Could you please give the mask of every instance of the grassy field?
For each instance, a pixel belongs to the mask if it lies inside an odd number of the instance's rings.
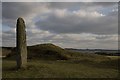
[[[11,60],[3,60],[3,78],[114,78],[118,77],[118,69],[117,65],[115,66],[116,65],[107,64],[110,63],[109,61],[105,63],[100,63],[89,61],[82,61],[84,60],[80,61],[66,60],[49,61],[51,60],[29,60],[28,62],[28,66],[27,70],[17,70],[15,69],[16,63],[15,61]]]
[[[82,53],[69,51],[61,48],[55,45],[51,44],[39,44],[41,45],[29,46],[28,49],[28,64],[27,69],[23,70],[24,69],[16,70],[16,64],[15,57],[16,59],[15,52],[15,48],[3,48],[2,53],[2,54],[6,56],[7,57],[3,59],[2,66],[2,77],[5,78],[117,78],[118,76],[118,66],[120,66],[118,60],[118,58],[120,62],[120,57],[114,56],[107,56],[94,54],[86,53]]]

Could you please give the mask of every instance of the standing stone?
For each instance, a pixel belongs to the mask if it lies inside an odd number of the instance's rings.
[[[24,20],[22,18],[18,18],[17,20],[16,31],[16,38],[17,42],[16,40],[17,44],[16,42],[17,52],[17,66],[18,70],[20,68],[26,68],[27,62],[27,48],[26,44],[27,46],[26,41],[26,32],[25,28],[26,28]]]

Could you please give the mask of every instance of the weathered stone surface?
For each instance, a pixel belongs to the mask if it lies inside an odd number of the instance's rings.
[[[18,18],[17,20],[16,31],[16,40],[17,44],[16,42],[17,52],[17,58],[16,56],[17,60],[17,68],[26,68],[27,62],[27,49],[26,36],[26,32],[25,28],[26,28],[24,20],[22,18]]]

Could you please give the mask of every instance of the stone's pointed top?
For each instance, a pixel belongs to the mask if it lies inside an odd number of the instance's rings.
[[[21,17],[20,17],[16,20],[19,22],[21,22],[21,20],[24,24],[24,19]]]
[[[17,18],[20,19],[24,19],[21,17]]]

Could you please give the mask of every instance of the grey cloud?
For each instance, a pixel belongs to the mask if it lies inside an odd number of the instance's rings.
[[[3,2],[2,4],[2,8],[3,18],[10,19],[15,19],[19,17],[20,16],[26,16],[34,12],[31,12],[35,10],[34,9],[38,8],[42,8],[40,7],[46,5],[46,7],[48,7],[50,9],[66,9],[64,8],[70,9],[74,9],[74,10],[82,8],[83,9],[87,9],[87,10],[91,8],[98,8],[99,6],[105,8],[106,6],[111,7],[109,6],[117,5],[117,3],[113,2],[58,2],[60,3],[56,2],[36,2],[38,3],[34,2]],[[39,11],[41,10],[39,9],[38,9]]]
[[[86,10],[96,10],[99,8],[103,8],[112,7],[117,4],[115,3],[75,3],[32,3],[24,3],[26,2],[20,3],[4,3],[3,1],[3,8],[2,6],[3,13],[2,11],[3,15],[2,18],[3,22],[2,24],[10,27],[12,28],[10,29],[15,28],[16,20],[19,16],[24,17],[28,17],[28,16],[32,17],[31,15],[32,13],[36,13],[36,16],[40,16],[36,19],[38,19],[39,17],[40,21],[36,22],[36,24],[34,28],[37,28],[38,30],[47,31],[52,33],[52,35],[44,36],[41,35],[45,33],[32,33],[32,32],[28,30],[27,33],[27,35],[28,45],[32,45],[41,43],[50,42],[57,44],[58,46],[65,47],[84,48],[96,48],[97,45],[97,48],[111,48],[110,44],[111,46],[112,44],[112,48],[116,48],[117,41],[114,41],[110,40],[106,41],[103,39],[107,39],[110,37],[96,37],[97,40],[83,40],[77,41],[63,34],[69,34],[73,33],[77,34],[84,33],[102,34],[106,35],[111,34],[116,34],[117,32],[117,12],[110,13],[106,16],[104,16],[101,18],[84,18],[69,14],[66,15],[68,16],[61,18],[60,18],[52,13],[49,13],[43,14],[48,16],[49,17],[44,20],[41,20],[41,14],[34,12],[35,8],[36,9],[39,11],[41,11],[41,9],[40,8],[45,5],[47,6],[45,7],[52,11],[59,9],[66,9],[71,12],[71,11],[81,9],[79,8]],[[3,45],[7,46],[11,46],[15,45],[15,33],[11,31],[3,31]],[[54,38],[54,37],[59,34],[61,36],[63,37],[58,39],[56,38]],[[27,27],[27,29],[34,29],[32,28],[31,27],[31,23],[30,25],[26,25]],[[27,18],[26,21],[27,22],[28,22]],[[33,16],[32,20],[34,18]]]
[[[33,35],[33,33],[29,31],[28,33],[27,31],[28,36],[27,34],[27,41],[28,45],[32,45],[44,43],[52,43],[60,46],[64,48],[68,47],[79,48],[104,48],[108,49],[106,48],[110,49],[110,48],[112,49],[113,48],[116,49],[117,47],[117,41],[111,40],[104,40],[104,39],[108,39],[112,36],[106,37],[107,36],[102,37],[100,36],[102,35],[93,36],[97,39],[93,40],[86,40],[88,39],[84,40],[79,39],[81,40],[75,40],[74,37],[72,39],[72,35],[71,34],[68,35],[71,35],[71,36],[68,36],[64,34],[59,34],[60,36],[59,38],[55,38],[58,34],[54,34],[46,36],[42,36],[42,33],[34,33]],[[7,32],[3,32],[3,40],[2,42],[4,46],[9,46],[14,45],[15,47],[15,35],[13,31],[5,31]],[[112,48],[110,46],[112,45]],[[99,38],[103,38],[101,39]],[[60,38],[61,37],[63,38]]]
[[[26,6],[24,5],[26,4],[14,2],[3,2],[2,5],[2,24],[12,28],[14,28],[16,24],[16,20],[18,17],[22,17],[26,15],[27,15],[27,10],[29,13],[30,8]]]
[[[70,10],[82,9],[89,10],[95,10],[96,9],[97,10],[99,8],[104,8],[116,5],[119,3],[115,2],[67,2],[69,3],[63,2],[58,2],[60,3],[56,2],[52,2],[47,6],[51,9],[57,9],[55,8],[60,9],[65,9],[66,8]]]
[[[31,14],[36,12],[36,10],[37,8],[37,11],[41,11],[41,7],[46,6],[49,4],[45,2],[3,2],[2,4],[2,8],[3,18],[10,19],[15,19],[19,17],[25,17]]]
[[[66,16],[68,17],[60,18],[52,14],[45,20],[43,21],[38,21],[36,24],[37,27],[41,29],[46,30],[57,33],[86,33],[101,34],[115,34],[117,33],[118,25],[117,27],[118,22],[117,19],[117,15],[115,16],[116,15],[112,16],[108,16],[97,18],[89,18],[85,17],[85,18],[80,17],[71,15]]]
[[[117,26],[118,28],[117,24],[118,24],[117,18],[118,13],[116,12],[112,12],[110,13],[106,16],[101,18],[89,18],[85,17],[85,18],[80,17],[67,14],[69,16],[62,18],[60,18],[56,16],[53,14],[46,14],[49,16],[47,20],[43,21],[40,21],[36,22],[37,27],[44,30],[48,30],[52,32],[59,33],[85,33],[102,34],[116,34],[117,32]],[[50,8],[53,7],[51,8],[67,9],[65,8],[70,9],[68,8],[73,9],[71,8],[76,9],[74,8],[78,9],[87,10],[89,14],[89,10],[96,10],[100,7],[104,8],[109,7],[115,5],[117,5],[117,3],[113,3],[109,2],[106,3],[102,2],[98,3],[98,2],[91,3],[87,2],[89,3],[85,2],[87,3],[66,3],[66,6],[65,3],[51,3]],[[76,6],[74,5],[77,4]],[[76,7],[73,7],[74,6]]]
[[[10,46],[8,47],[12,46],[15,46],[16,38],[15,37],[15,33],[14,33],[11,31],[4,31],[6,32],[2,32],[2,45],[5,46]]]
[[[75,1],[71,0],[56,0],[58,1],[54,0],[46,0],[47,3],[47,1],[54,2],[118,2],[120,0],[73,0]],[[11,0],[13,1],[9,0],[5,0],[2,2],[40,2],[44,0],[24,0],[26,1],[22,0]]]
[[[25,4],[21,3],[11,2],[13,3],[7,2],[3,2],[3,7],[2,5],[3,9],[2,7],[3,12],[2,10],[3,14],[3,18],[10,19],[15,19],[23,15],[28,15],[26,14],[25,13],[25,12],[30,10],[30,8],[26,6],[25,8]],[[9,14],[9,15],[8,16],[8,14]]]
[[[47,4],[49,3],[43,3],[45,2],[41,3],[37,2],[39,3],[33,2],[3,2],[2,5],[2,24],[5,25],[9,26],[10,27],[15,27],[17,17],[18,18],[19,17],[24,17],[22,18],[26,19],[26,21],[29,21],[30,18],[28,17],[32,17],[32,14],[36,14],[36,16],[39,15],[40,10],[42,12],[43,11],[42,7],[45,6],[49,5]]]
[[[38,3],[34,3],[33,1],[33,3],[29,2],[3,2],[2,4],[2,8],[3,18],[8,19],[17,19],[19,17],[23,17],[24,15],[24,17],[30,14],[31,14],[31,12],[34,8],[35,10],[35,6],[36,7]],[[39,5],[40,5],[40,4],[39,3]]]

